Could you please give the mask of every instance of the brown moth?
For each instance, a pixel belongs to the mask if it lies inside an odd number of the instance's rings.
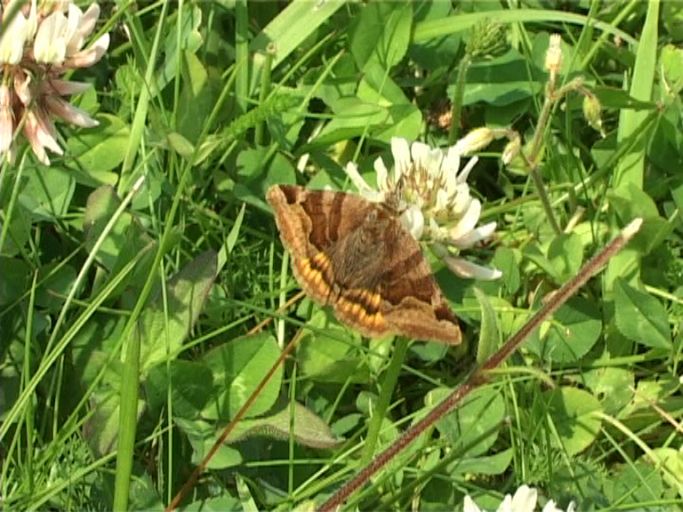
[[[418,339],[457,345],[461,340],[461,333],[456,319],[447,305],[416,240],[401,225],[397,210],[387,203],[373,203],[353,194],[331,191],[317,191],[290,185],[274,185],[267,191],[267,200],[274,210],[276,222],[284,245],[291,255],[293,272],[305,292],[320,304],[332,306],[337,318],[368,337],[377,337],[392,333]]]

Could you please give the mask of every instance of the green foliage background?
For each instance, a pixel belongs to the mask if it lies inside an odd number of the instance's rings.
[[[47,169],[26,153],[0,173],[0,496],[9,509],[161,508],[169,502],[293,337],[302,335],[295,353],[277,370],[185,501],[188,509],[289,509],[321,502],[360,469],[370,423],[379,421],[377,452],[460,382],[477,361],[523,324],[545,296],[575,274],[582,263],[634,216],[645,222],[632,244],[560,311],[485,385],[398,457],[345,505],[350,509],[459,509],[466,493],[489,509],[523,483],[539,488],[541,504],[552,498],[564,508],[573,499],[581,510],[674,507],[683,504],[683,453],[681,449],[681,376],[683,148],[681,117],[683,10],[677,2],[517,2],[510,8],[496,2],[345,3],[340,1],[228,2],[104,3],[100,31],[113,34],[109,54],[94,68],[76,73],[96,86],[77,101],[100,121],[98,128],[61,131],[67,152]],[[352,159],[371,182],[374,159],[391,160],[388,144],[393,135],[446,148],[451,127],[438,124],[451,110],[461,113],[453,130],[461,134],[480,125],[515,128],[526,145],[534,138],[548,78],[543,66],[550,33],[561,33],[564,58],[559,85],[578,77],[601,103],[604,138],[583,117],[581,95],[572,92],[554,110],[542,133],[539,170],[562,233],[555,232],[541,206],[538,190],[520,160],[504,167],[498,159],[506,141],[492,143],[471,175],[470,184],[486,205],[481,219],[499,222],[495,241],[470,254],[504,271],[501,280],[485,283],[461,280],[435,265],[436,277],[462,323],[465,342],[458,348],[415,342],[408,348],[385,418],[374,415],[392,351],[392,339],[368,343],[306,299],[278,313],[296,288],[263,195],[270,184],[287,183],[351,190],[342,166]],[[482,47],[474,39],[495,21],[502,32]]]

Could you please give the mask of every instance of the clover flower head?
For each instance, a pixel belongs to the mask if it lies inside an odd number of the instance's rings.
[[[64,97],[80,93],[88,88],[90,84],[61,80],[61,76],[70,70],[91,66],[100,60],[109,46],[109,34],[104,34],[88,47],[84,48],[86,40],[94,29],[100,13],[99,5],[94,3],[84,12],[71,1],[45,1],[39,6],[32,0],[14,14],[11,0],[0,0],[0,17],[14,15],[8,23],[6,31],[0,35],[0,151],[10,162],[14,157],[14,143],[21,128],[36,157],[47,166],[50,162],[46,149],[60,155],[64,153],[58,143],[54,120],[58,119],[82,127],[91,127],[99,124],[85,112],[71,105]]]
[[[433,148],[421,142],[410,143],[403,138],[391,138],[391,149],[394,160],[393,172],[391,174],[382,159],[378,158],[374,163],[377,180],[377,189],[373,189],[361,176],[353,163],[347,164],[346,171],[361,195],[369,201],[386,203],[399,213],[402,224],[416,240],[424,240],[432,245],[433,250],[451,270],[462,277],[482,279],[496,279],[502,274],[497,270],[483,267],[458,257],[458,252],[492,236],[497,225],[493,222],[477,227],[482,208],[481,201],[472,197],[466,180],[478,159],[472,157],[461,170],[461,157],[471,153],[490,143],[493,137],[490,130],[482,128],[471,132],[446,151]]]
[[[513,496],[507,494],[495,512],[535,512],[538,495],[537,490],[526,485],[523,485],[518,488]],[[464,512],[485,512],[479,508],[469,495],[466,495],[463,504]],[[565,512],[556,506],[554,500],[549,500],[543,508],[541,512]],[[575,504],[572,500],[567,507],[566,512],[575,512]]]

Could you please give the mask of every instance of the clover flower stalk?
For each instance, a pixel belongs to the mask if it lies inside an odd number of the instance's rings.
[[[84,83],[59,79],[68,71],[91,66],[100,60],[109,46],[109,34],[104,34],[85,49],[85,42],[94,29],[100,13],[98,3],[91,4],[85,12],[70,1],[45,1],[38,5],[36,1],[2,0],[0,4],[0,15],[7,28],[0,36],[0,152],[11,162],[15,154],[14,146],[20,129],[39,161],[46,165],[50,163],[46,149],[60,155],[64,153],[57,141],[57,133],[54,123],[57,119],[82,127],[92,127],[98,124],[88,113],[70,104],[64,97],[83,92],[91,85]],[[22,8],[15,12],[16,3],[22,4]]]
[[[435,254],[441,258],[451,271],[462,277],[489,280],[500,277],[500,271],[478,265],[459,257],[459,253],[490,237],[496,229],[496,222],[477,227],[482,208],[481,202],[471,196],[467,178],[478,159],[472,157],[461,170],[461,157],[484,147],[497,135],[486,127],[471,132],[447,150],[434,149],[423,143],[417,142],[410,144],[403,138],[391,138],[391,148],[394,160],[393,174],[390,173],[382,159],[378,158],[374,163],[377,179],[377,189],[373,189],[360,175],[355,164],[347,164],[346,171],[361,195],[369,201],[386,203],[398,212],[403,226],[417,240],[422,240],[430,244]]]

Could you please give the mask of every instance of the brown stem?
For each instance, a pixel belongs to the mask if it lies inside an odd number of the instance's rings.
[[[220,436],[213,445],[204,458],[192,473],[174,497],[170,504],[166,507],[165,512],[169,512],[175,510],[180,504],[188,492],[192,489],[199,477],[204,471],[208,463],[218,450],[225,442],[236,426],[256,400],[261,392],[270,380],[276,371],[296,345],[300,336],[295,336],[284,348],[277,360],[269,370],[251,394],[232,420],[227,424]],[[284,310],[303,296],[303,292],[299,292],[282,307],[278,311]],[[248,334],[252,334],[261,330],[265,323],[263,322],[253,328]]]
[[[553,313],[586,282],[595,274],[633,237],[640,227],[642,220],[638,218],[625,227],[614,239],[580,269],[576,276],[562,286],[532,317],[524,326],[507,340],[504,345],[476,370],[459,386],[422,419],[407,430],[392,444],[335,493],[319,508],[319,512],[330,512],[342,505],[347,498],[357,490],[385,465],[420,435],[437,421],[450,412],[467,395],[486,381],[485,372],[498,366],[505,361],[542,322]]]

